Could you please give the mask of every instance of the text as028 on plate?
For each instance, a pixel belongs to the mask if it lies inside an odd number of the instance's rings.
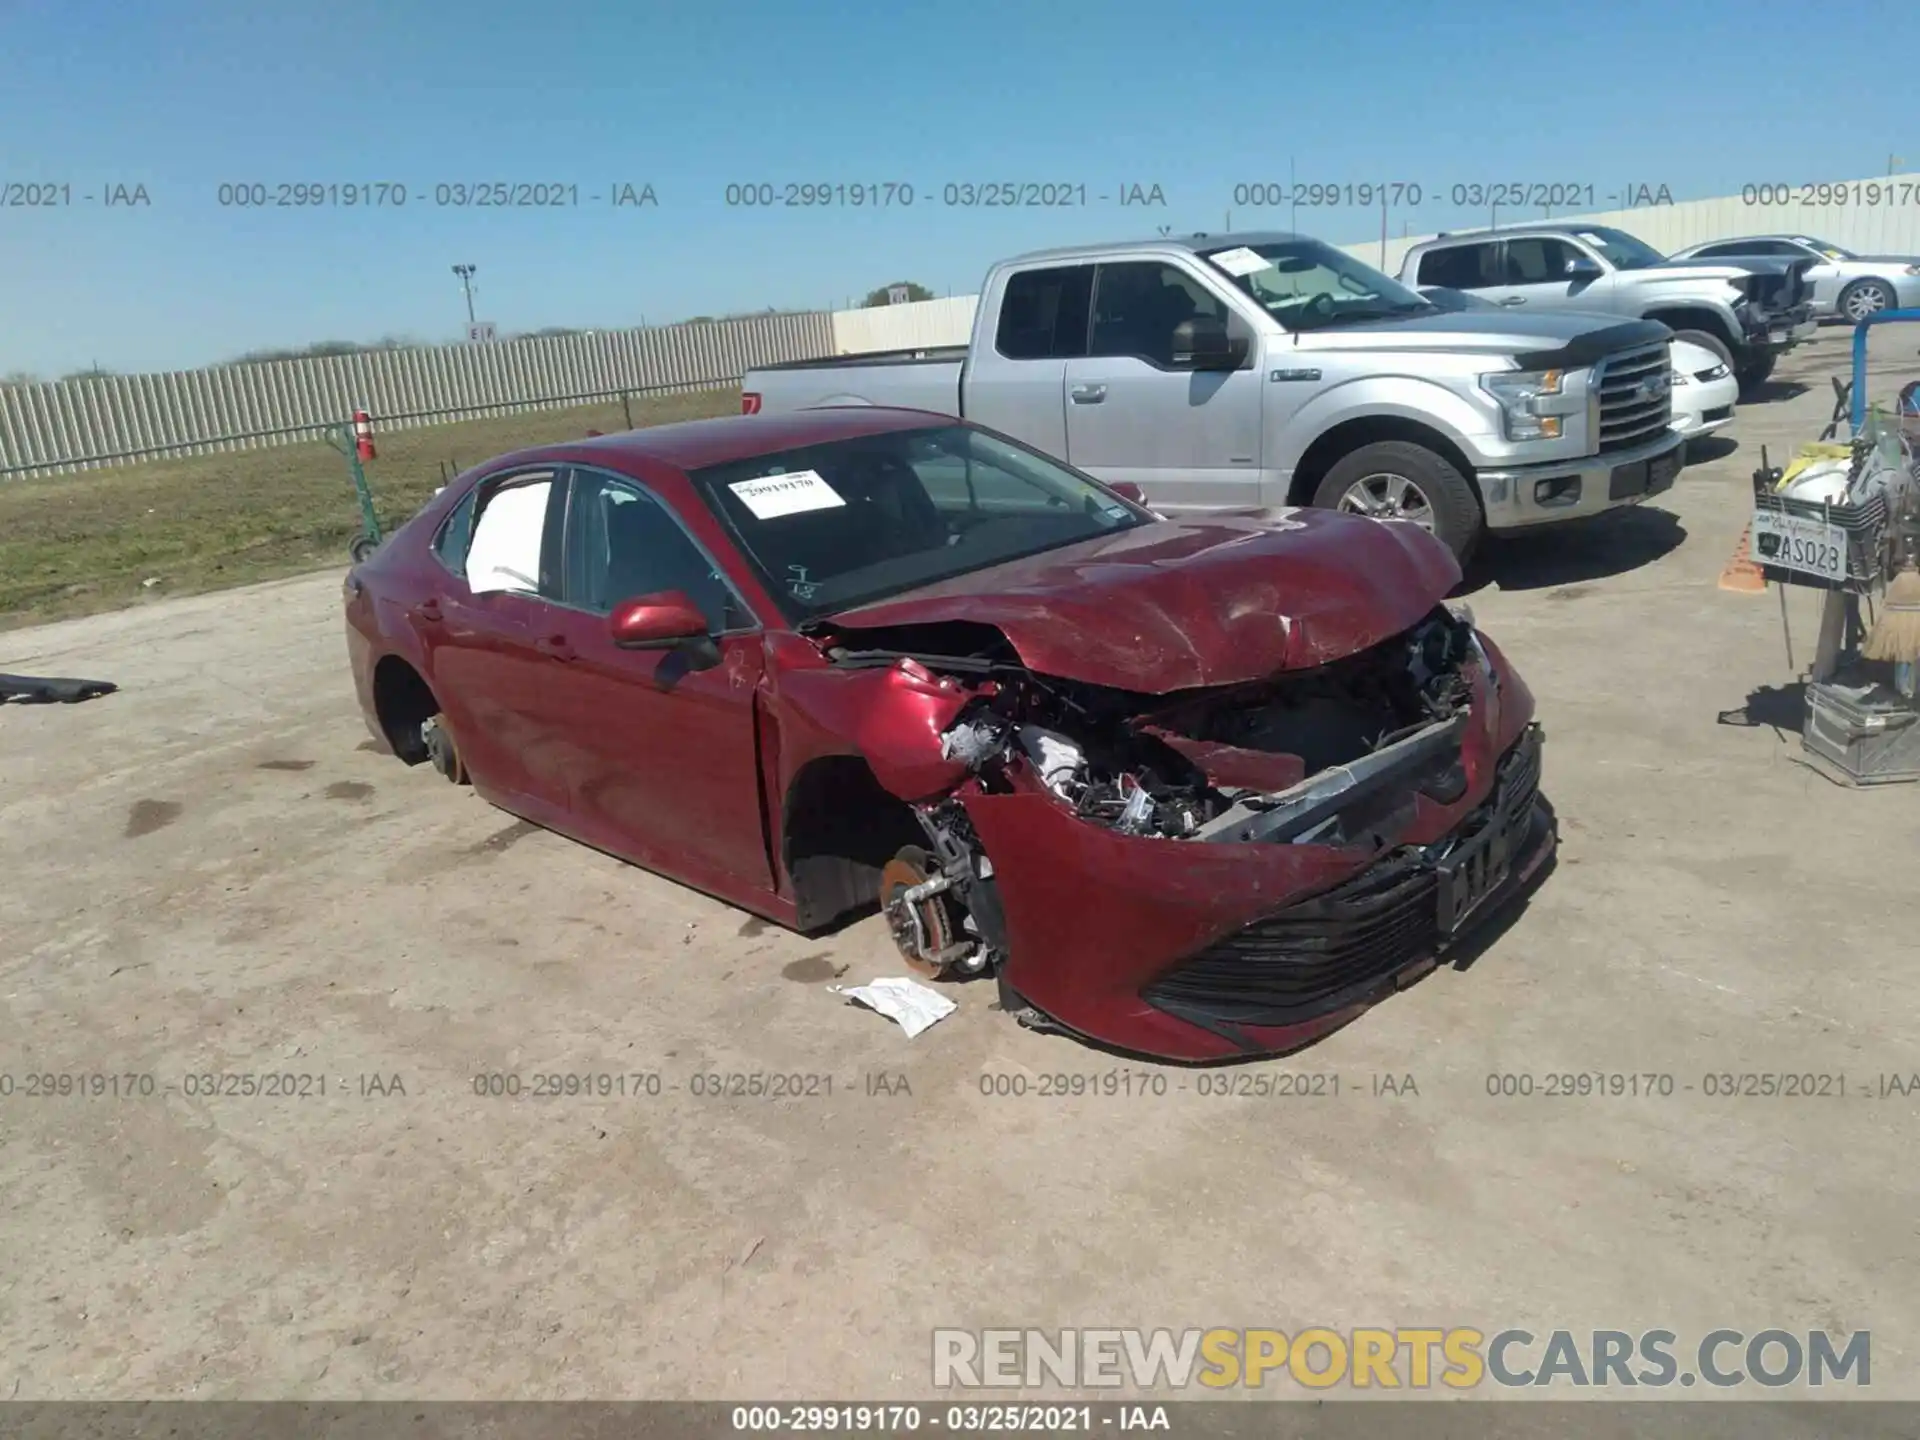
[[[1755,510],[1751,552],[1757,562],[1838,582],[1846,580],[1848,544],[1845,529],[1821,520],[1766,510]]]

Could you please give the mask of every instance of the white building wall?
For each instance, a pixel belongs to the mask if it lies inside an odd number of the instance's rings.
[[[970,338],[978,296],[968,295],[906,304],[870,307],[834,312],[832,319],[835,352],[842,355],[966,344]]]

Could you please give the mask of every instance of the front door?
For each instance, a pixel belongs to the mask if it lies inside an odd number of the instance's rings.
[[[1501,247],[1500,283],[1479,291],[1484,297],[1509,308],[1560,311],[1570,309],[1613,310],[1616,284],[1610,269],[1591,252],[1568,240],[1556,237],[1523,235],[1505,240]],[[1574,262],[1584,262],[1600,267],[1600,275],[1583,280],[1569,277],[1567,267]]]
[[[1155,509],[1167,512],[1256,507],[1260,505],[1263,375],[1256,367],[1227,372],[1199,372],[1172,368],[1174,331],[1182,321],[1206,316],[1227,322],[1227,304],[1198,279],[1168,262],[1103,263],[1096,273],[1088,356],[1066,362],[1067,461],[1106,483],[1131,482],[1139,486]]]
[[[764,662],[759,624],[668,507],[635,481],[583,468],[575,470],[565,532],[565,606],[560,610],[564,657],[555,683],[571,739],[571,799],[578,835],[593,845],[710,890],[738,883],[771,891],[773,878],[762,826],[754,701]],[[620,601],[665,591],[683,591],[706,615],[719,661],[709,665],[691,649],[627,650],[613,644],[608,615]]]

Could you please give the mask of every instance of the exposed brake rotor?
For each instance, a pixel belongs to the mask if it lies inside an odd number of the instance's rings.
[[[944,894],[931,894],[916,900],[904,900],[906,893],[936,878],[940,873],[928,853],[915,847],[904,848],[881,870],[880,899],[893,939],[908,967],[927,978],[939,978],[951,965],[936,958],[953,946],[953,922]]]

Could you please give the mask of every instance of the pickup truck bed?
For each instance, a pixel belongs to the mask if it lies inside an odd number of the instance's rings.
[[[961,416],[963,403],[962,372],[970,347],[964,345],[831,357],[755,368],[753,414],[763,407],[769,414],[833,403],[867,403],[869,393],[883,393],[890,405]]]

